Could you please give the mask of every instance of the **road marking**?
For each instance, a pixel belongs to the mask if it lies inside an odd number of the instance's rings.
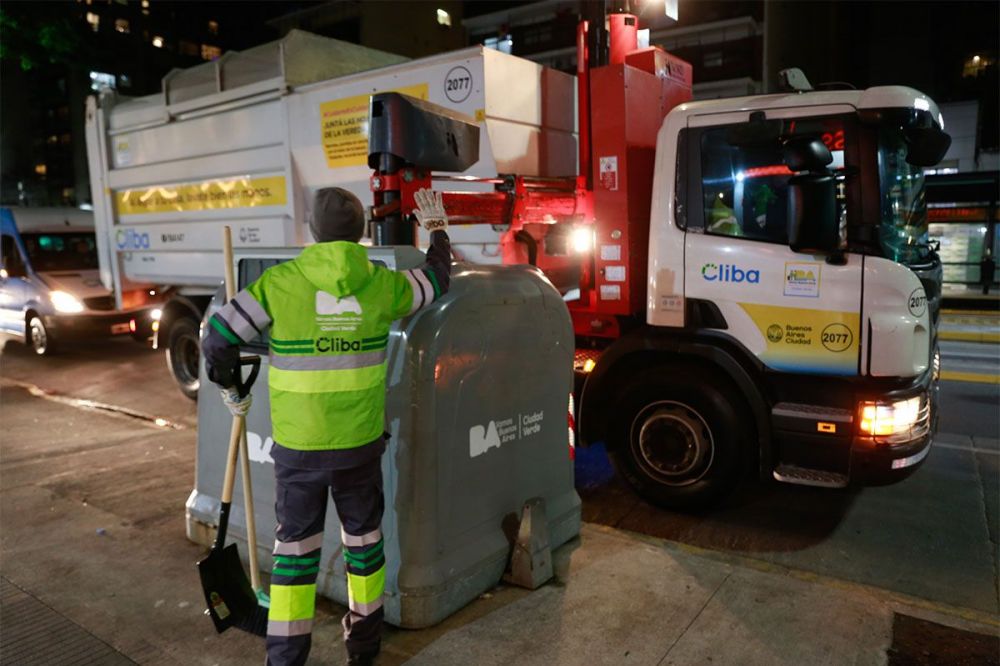
[[[127,408],[85,399],[61,395],[41,388],[33,384],[10,378],[1,378],[0,385],[18,387],[26,390],[33,396],[88,411],[94,411],[113,416],[117,416],[137,420],[154,429],[185,430],[184,425]]]
[[[945,331],[943,330],[939,332],[939,339],[949,341],[983,342],[986,343],[1000,343],[1000,332],[986,331]]]
[[[941,380],[973,383],[996,384],[1000,384],[1000,375],[992,374],[986,374],[966,372],[950,371],[941,370],[940,377]]]
[[[1000,451],[991,450],[945,443],[941,442],[932,441],[932,445],[931,448],[940,448],[977,453],[1000,456]]]
[[[977,316],[1000,317],[1000,310],[967,310],[947,308],[941,310],[942,314],[953,315],[963,315]]]

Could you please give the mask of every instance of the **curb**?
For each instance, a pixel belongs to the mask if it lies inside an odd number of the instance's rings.
[[[990,331],[940,331],[938,336],[940,340],[953,341],[978,342],[1000,344],[1000,332]]]
[[[988,384],[1000,384],[1000,375],[986,374],[966,372],[948,371],[941,371],[940,378],[943,381],[951,381]]]

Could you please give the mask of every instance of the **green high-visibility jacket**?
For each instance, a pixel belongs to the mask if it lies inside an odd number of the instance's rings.
[[[384,431],[385,377],[386,350],[391,323],[438,299],[448,288],[449,263],[440,256],[448,257],[447,236],[437,231],[425,266],[399,273],[371,263],[362,245],[342,240],[308,246],[297,258],[268,269],[209,320],[210,330],[203,347],[212,380],[225,386],[236,370],[237,345],[253,340],[270,327],[268,380],[274,441],[288,448],[299,450],[331,450],[355,448],[376,440]]]

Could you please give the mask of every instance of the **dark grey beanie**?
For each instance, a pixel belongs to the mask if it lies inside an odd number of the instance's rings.
[[[364,233],[364,209],[360,201],[353,193],[338,187],[319,189],[315,195],[310,227],[314,239],[318,242],[343,241],[359,242]]]

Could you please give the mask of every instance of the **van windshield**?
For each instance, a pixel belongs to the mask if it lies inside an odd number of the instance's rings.
[[[96,249],[96,238],[94,233],[78,232],[62,232],[58,233],[26,233],[21,235],[32,265],[35,271],[89,270],[98,268],[98,257]]]

